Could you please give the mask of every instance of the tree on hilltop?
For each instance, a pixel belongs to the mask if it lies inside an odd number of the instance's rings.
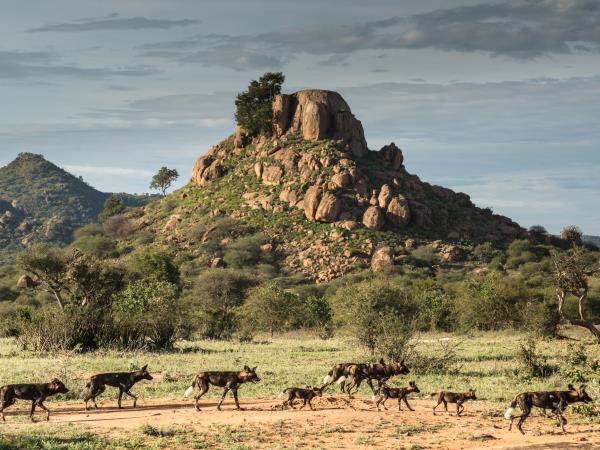
[[[150,189],[156,189],[161,191],[163,196],[166,194],[166,191],[179,176],[177,169],[170,169],[164,166],[160,168],[157,174],[154,175],[150,184]]]
[[[257,80],[252,80],[249,85],[247,90],[239,94],[236,99],[235,104],[236,108],[235,117],[237,124],[245,130],[249,135],[254,136],[262,133],[269,134],[272,130],[272,102],[276,95],[280,94],[282,85],[284,83],[285,77],[282,72],[267,72]]]

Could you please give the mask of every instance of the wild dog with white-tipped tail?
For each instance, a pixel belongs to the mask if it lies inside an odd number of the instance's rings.
[[[231,390],[234,397],[237,410],[243,410],[239,404],[237,393],[240,386],[246,382],[250,382],[255,384],[261,381],[256,372],[257,367],[251,368],[245,365],[243,371],[219,371],[201,372],[196,375],[190,387],[185,392],[185,398],[189,397],[197,386],[200,390],[199,394],[195,397],[195,409],[200,412],[199,400],[209,389],[209,384],[225,388],[217,407],[219,411],[227,393]]]
[[[324,389],[330,385],[336,383],[340,385],[341,392],[345,394],[346,381],[347,383],[349,377],[352,370],[360,364],[354,363],[339,363],[334,366],[324,378],[323,380],[324,386],[323,384],[322,389]]]
[[[564,427],[568,421],[562,414],[569,404],[578,402],[589,403],[594,401],[587,393],[583,384],[577,389],[570,383],[567,391],[549,391],[527,392],[517,395],[508,408],[505,413],[505,419],[510,420],[509,431],[511,430],[515,419],[519,419],[517,427],[522,434],[525,434],[522,427],[524,423],[529,416],[533,407],[551,410],[558,420],[563,432],[567,432]],[[519,415],[515,415],[517,406],[522,413]]]

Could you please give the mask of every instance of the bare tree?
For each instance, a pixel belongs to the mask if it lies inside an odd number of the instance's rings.
[[[573,325],[585,328],[591,332],[600,344],[600,331],[592,321],[585,318],[585,309],[589,291],[588,278],[598,272],[598,266],[597,261],[590,260],[590,254],[580,247],[577,247],[567,252],[561,254],[557,253],[553,256],[554,272],[554,280],[558,302],[558,310],[561,317]],[[578,303],[578,314],[573,316],[564,310],[565,301],[570,295],[576,298]]]

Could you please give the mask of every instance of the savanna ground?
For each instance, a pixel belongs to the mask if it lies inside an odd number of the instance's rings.
[[[554,372],[543,378],[520,377],[518,359],[519,347],[525,336],[517,333],[481,333],[470,335],[427,334],[419,336],[416,350],[421,354],[435,356],[442,354],[443,343],[455,346],[454,371],[445,375],[425,374],[392,379],[391,385],[404,385],[413,378],[422,391],[409,400],[416,412],[395,410],[395,401],[388,400],[389,411],[376,412],[366,385],[353,401],[340,395],[337,386],[330,388],[321,399],[314,401],[317,411],[280,411],[278,395],[286,386],[321,385],[323,377],[335,362],[366,360],[365,352],[352,341],[341,337],[323,341],[306,334],[291,334],[251,343],[207,341],[179,342],[177,351],[165,353],[134,353],[108,352],[38,355],[20,351],[13,340],[0,340],[0,383],[33,382],[59,377],[72,389],[70,394],[46,402],[53,414],[49,422],[29,423],[27,402],[20,402],[9,409],[6,424],[0,424],[0,449],[32,448],[49,449],[159,448],[212,448],[235,449],[270,448],[598,448],[600,444],[600,425],[593,414],[580,414],[570,407],[567,413],[569,434],[561,435],[553,420],[541,417],[536,410],[525,426],[527,434],[524,438],[516,431],[508,432],[503,412],[516,393],[527,390],[563,388],[578,375],[567,364],[570,345],[584,343],[589,361],[600,360],[600,347],[578,330],[566,329],[562,340],[539,341],[537,350]],[[256,367],[262,382],[256,385],[245,385],[240,390],[241,403],[247,411],[233,411],[233,400],[228,397],[222,411],[216,411],[215,404],[222,391],[213,387],[202,400],[203,411],[195,412],[191,400],[183,400],[183,393],[198,370],[240,370],[245,364]],[[132,391],[139,396],[138,409],[132,410],[128,399],[124,403],[127,409],[118,411],[114,390],[105,393],[100,402],[101,410],[86,413],[78,397],[90,374],[103,371],[130,370],[147,363],[155,378],[152,382],[140,382]],[[464,390],[470,387],[476,387],[479,401],[467,404],[464,417],[430,414],[434,401],[429,394],[441,389]],[[588,392],[595,400],[600,397],[598,381],[588,382]]]

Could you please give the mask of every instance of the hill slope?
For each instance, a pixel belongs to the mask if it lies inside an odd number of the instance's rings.
[[[525,231],[511,220],[475,206],[467,195],[423,182],[405,169],[402,151],[392,143],[377,151],[368,150],[361,125],[338,93],[313,90],[278,96],[273,103],[274,123],[272,136],[247,137],[242,129],[212,148],[195,163],[190,184],[178,192],[145,208],[136,219],[139,231],[154,233],[153,242],[170,245],[190,260],[214,266],[235,265],[235,257],[229,256],[234,250],[238,256],[249,248],[248,242],[240,243],[244,235],[261,232],[262,252],[275,252],[278,264],[288,273],[301,273],[312,279],[325,281],[368,265],[379,246],[388,246],[384,256],[391,263],[400,263],[416,245],[432,243],[442,260],[460,259],[461,246],[490,240],[500,245],[526,235]]]
[[[12,259],[15,253],[22,250],[33,242],[46,242],[65,244],[72,240],[73,231],[77,228],[95,221],[108,195],[93,188],[80,179],[48,161],[43,156],[30,153],[21,153],[9,164],[0,168],[0,262]],[[131,205],[140,205],[144,203],[142,199],[127,195],[123,198]]]

